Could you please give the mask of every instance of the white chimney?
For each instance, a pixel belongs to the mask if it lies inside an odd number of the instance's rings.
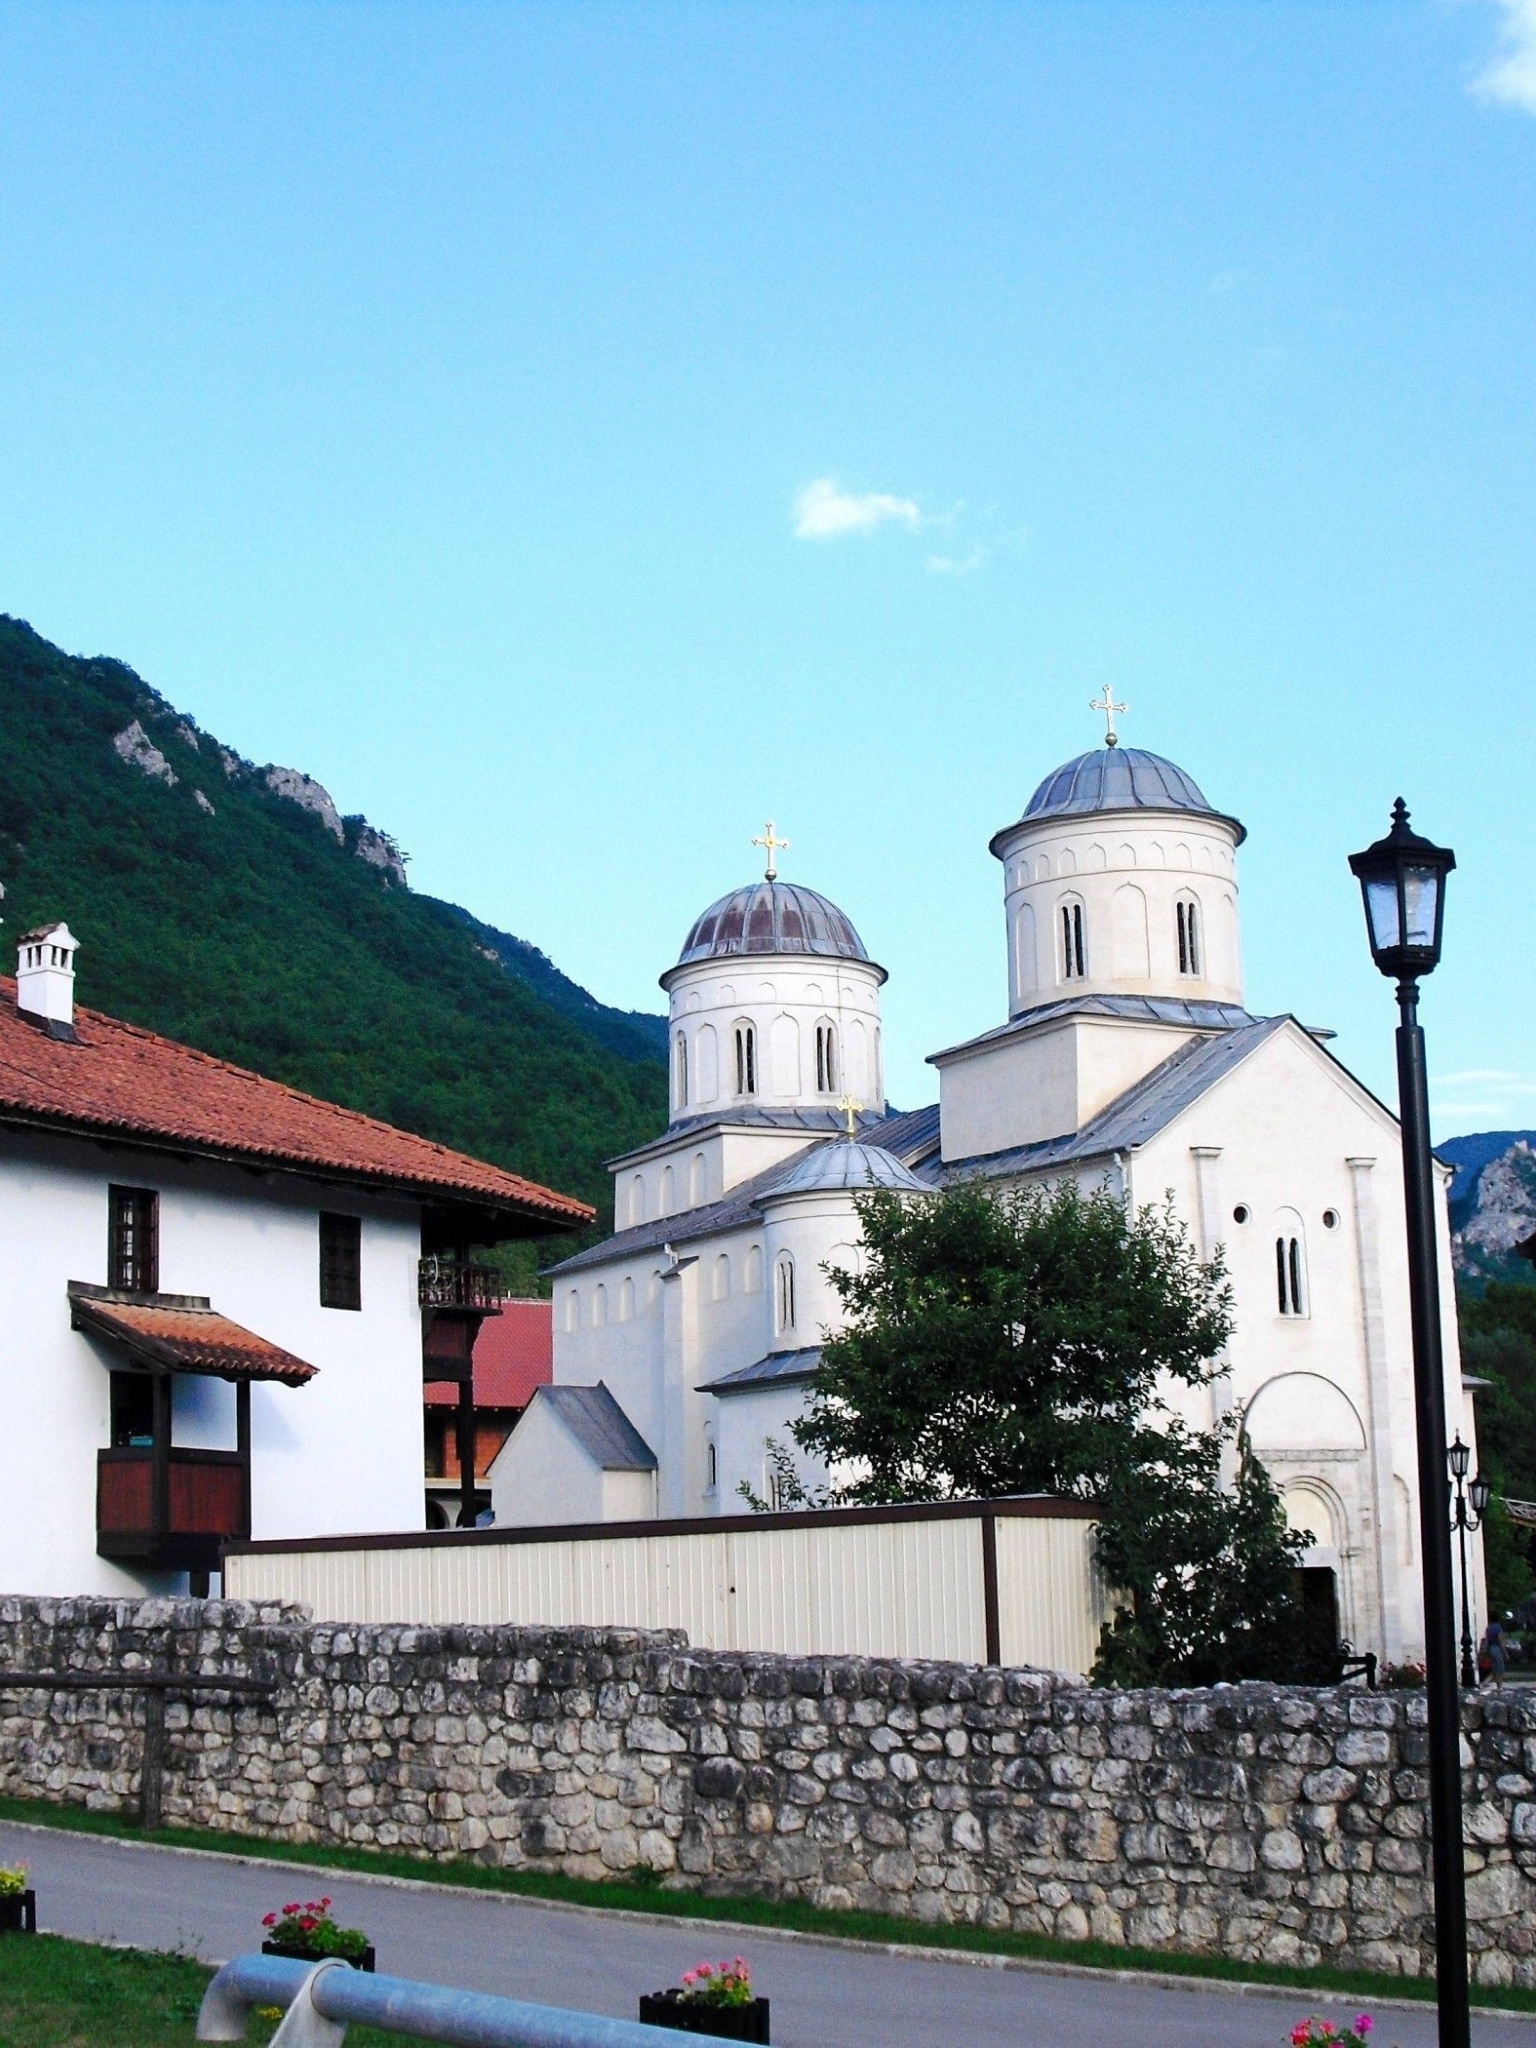
[[[39,1018],[53,1035],[73,1037],[74,959],[78,943],[63,922],[27,931],[18,942],[17,1008]]]

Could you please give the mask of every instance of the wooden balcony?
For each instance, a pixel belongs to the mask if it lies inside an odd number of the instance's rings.
[[[505,1298],[505,1287],[501,1276],[494,1268],[465,1260],[435,1255],[420,1259],[418,1271],[418,1301],[422,1308],[437,1311],[465,1311],[479,1316],[499,1310]]]
[[[162,1448],[137,1445],[100,1450],[97,1455],[97,1554],[153,1568],[203,1573],[219,1569],[221,1542],[250,1537],[248,1455],[241,1453],[167,1445]]]

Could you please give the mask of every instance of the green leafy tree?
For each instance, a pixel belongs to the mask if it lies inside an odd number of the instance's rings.
[[[1478,1455],[1481,1468],[1493,1480],[1496,1497],[1482,1535],[1490,1609],[1496,1612],[1512,1610],[1536,1592],[1530,1530],[1511,1522],[1498,1497],[1536,1501],[1536,1285],[1494,1281],[1479,1296],[1463,1292],[1458,1303],[1462,1367],[1466,1373],[1489,1383],[1478,1395]]]
[[[881,1190],[858,1197],[866,1253],[859,1272],[827,1269],[846,1312],[846,1331],[825,1345],[812,1403],[793,1431],[800,1446],[840,1474],[839,1498],[857,1503],[1045,1492],[1091,1501],[1098,1507],[1100,1560],[1128,1604],[1104,1638],[1095,1675],[1104,1683],[1189,1682],[1290,1670],[1300,1622],[1294,1572],[1303,1540],[1287,1534],[1277,1498],[1261,1465],[1243,1450],[1235,1488],[1223,1487],[1221,1465],[1233,1431],[1200,1432],[1176,1417],[1165,1396],[1211,1385],[1231,1326],[1231,1295],[1220,1263],[1202,1264],[1172,1206],[1130,1213],[1106,1188],[1085,1194],[1073,1183],[1005,1195],[965,1182],[918,1203]]]

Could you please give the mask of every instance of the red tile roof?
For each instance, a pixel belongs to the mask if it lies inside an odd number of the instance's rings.
[[[71,1284],[70,1299],[73,1326],[118,1345],[150,1365],[169,1370],[248,1380],[273,1380],[299,1387],[313,1377],[318,1369],[213,1310],[206,1300],[194,1297],[163,1297],[158,1302]]]
[[[474,1401],[478,1408],[523,1408],[538,1385],[551,1383],[553,1375],[552,1303],[547,1300],[516,1300],[507,1301],[498,1313],[486,1317],[476,1340],[473,1357]],[[426,1406],[451,1407],[457,1404],[458,1388],[450,1383],[430,1382],[425,1387]]]
[[[204,1155],[262,1163],[411,1194],[419,1199],[454,1199],[508,1213],[546,1227],[585,1224],[595,1214],[588,1205],[496,1167],[80,1006],[73,1013],[77,1044],[51,1038],[16,1007],[14,980],[0,977],[0,1122],[91,1133],[105,1132]]]

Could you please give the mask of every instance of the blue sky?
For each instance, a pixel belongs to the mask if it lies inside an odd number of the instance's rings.
[[[1536,0],[1293,5],[285,5],[71,6],[0,4],[0,603],[73,651],[115,653],[246,755],[303,767],[404,842],[417,883],[533,940],[607,1001],[645,1007],[697,909],[755,871],[749,838],[770,814],[793,842],[783,872],[832,894],[885,965],[892,1097],[930,1098],[926,1053],[1001,1020],[1006,1005],[999,874],[985,847],[1052,765],[1096,740],[1087,702],[1108,681],[1129,706],[1125,738],[1174,757],[1251,832],[1242,867],[1249,1005],[1336,1026],[1341,1054],[1375,1087],[1391,1088],[1391,993],[1369,968],[1346,854],[1378,834],[1400,790],[1422,828],[1457,848],[1446,960],[1427,998],[1440,1132],[1536,1123],[1532,697],[1536,627]]]

